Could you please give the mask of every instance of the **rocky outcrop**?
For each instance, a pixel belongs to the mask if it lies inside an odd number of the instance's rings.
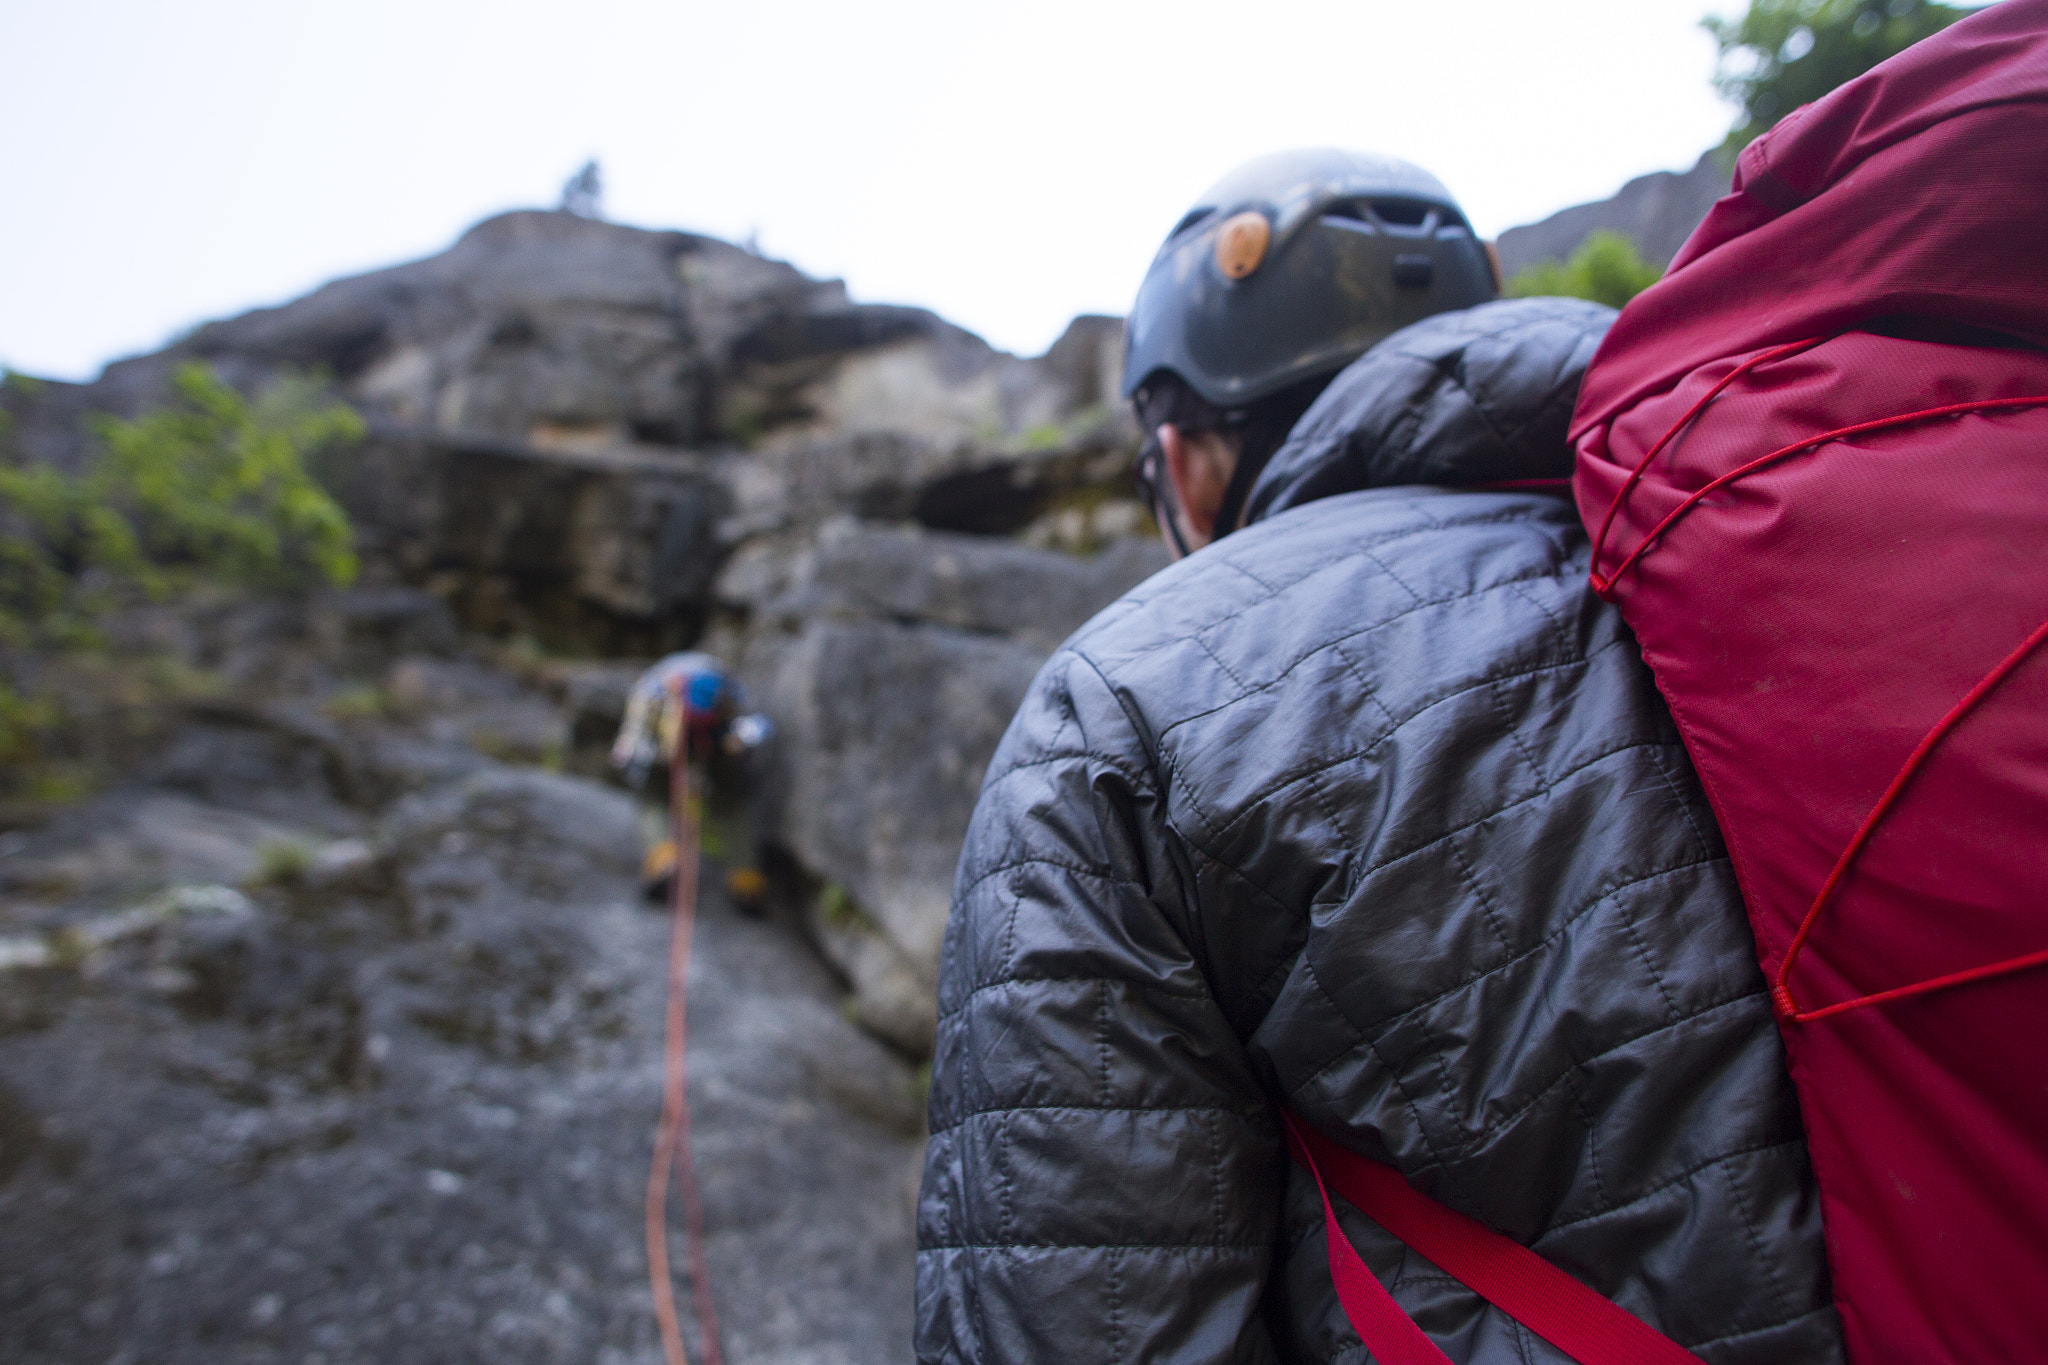
[[[1128,484],[1135,432],[1117,396],[1120,321],[1079,317],[1044,357],[1018,359],[921,310],[852,303],[842,287],[704,236],[645,231],[560,213],[521,212],[480,223],[443,255],[331,284],[287,305],[204,326],[163,352],[114,364],[95,384],[4,395],[28,454],[61,463],[82,459],[80,416],[91,409],[129,415],[161,399],[172,367],[197,358],[249,391],[286,368],[317,368],[369,420],[370,439],[321,468],[355,520],[370,583],[427,587],[467,630],[574,655],[636,659],[699,643],[730,659],[783,731],[774,785],[782,797],[767,837],[811,899],[814,938],[853,987],[856,1017],[913,1057],[929,1045],[934,971],[956,849],[988,758],[1037,666],[1065,633],[1165,561]],[[509,713],[487,727],[466,707],[489,752],[590,768],[632,672],[556,667],[553,686],[570,711],[569,732],[552,741]],[[392,707],[416,706],[463,671],[408,655],[381,684]]]
[[[813,902],[817,938],[854,984],[858,1018],[916,1056],[928,1052],[934,1023],[935,974],[958,850],[987,763],[1039,665],[1061,639],[1132,585],[1166,564],[1158,541],[1124,538],[1090,558],[979,537],[876,525],[841,517],[793,543],[763,542],[738,554],[718,582],[717,601],[741,622],[730,647],[745,677],[757,680],[757,701],[783,726],[784,792],[777,828],[789,851],[836,892]]]
[[[238,682],[202,705],[114,790],[0,837],[0,1359],[19,1361],[660,1361],[642,1247],[642,1202],[659,1104],[668,919],[641,897],[635,876],[652,812],[612,786],[495,757],[522,734],[537,747],[569,733],[569,707],[434,628],[440,605],[421,593],[307,603],[297,615],[224,609],[192,634]],[[737,915],[708,876],[690,984],[692,1129],[726,1358],[738,1362],[902,1360],[911,1314],[911,1204],[923,1111],[914,1067],[841,1016],[841,988],[789,924]]]
[[[1594,230],[1616,230],[1631,239],[1643,260],[1659,266],[1667,265],[1716,200],[1729,191],[1730,173],[1716,149],[1703,154],[1689,172],[1657,172],[1632,179],[1608,200],[1566,208],[1534,224],[1508,229],[1495,241],[1503,273],[1507,278],[1544,260],[1563,262]]]
[[[97,382],[1,395],[31,456],[70,465],[83,457],[85,413],[131,414],[163,398],[170,369],[196,358],[250,391],[286,366],[321,371],[371,422],[370,442],[321,470],[351,510],[372,569],[398,581],[433,584],[473,629],[529,634],[560,647],[646,654],[687,643],[705,625],[705,591],[721,560],[742,542],[844,513],[979,533],[1014,533],[1069,500],[1115,487],[1127,461],[1132,435],[1114,395],[1118,322],[1084,317],[1040,360],[1010,357],[922,310],[851,303],[842,287],[704,236],[636,229],[561,213],[515,212],[479,224],[441,256],[333,283],[286,305],[203,326],[165,351],[113,364]]]

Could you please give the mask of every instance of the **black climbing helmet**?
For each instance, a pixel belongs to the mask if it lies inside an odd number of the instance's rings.
[[[1430,315],[1495,299],[1499,285],[1488,253],[1445,188],[1422,169],[1388,157],[1330,149],[1306,149],[1265,156],[1237,168],[1200,197],[1169,235],[1152,262],[1126,324],[1122,393],[1131,400],[1156,372],[1169,371],[1204,401],[1220,409],[1240,409],[1306,380],[1333,373],[1386,335]]]

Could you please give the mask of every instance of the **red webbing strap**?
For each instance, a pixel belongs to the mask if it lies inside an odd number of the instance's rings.
[[[1291,1154],[1314,1178],[1323,1197],[1331,1272],[1341,1303],[1364,1344],[1383,1365],[1448,1365],[1448,1359],[1414,1324],[1365,1265],[1339,1227],[1329,1199],[1331,1188],[1395,1237],[1582,1365],[1702,1365],[1700,1358],[1525,1247],[1413,1189],[1396,1169],[1343,1149],[1284,1109]]]

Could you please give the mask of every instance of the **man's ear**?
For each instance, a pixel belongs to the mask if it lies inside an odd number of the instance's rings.
[[[1160,425],[1157,435],[1165,461],[1167,473],[1191,548],[1199,548],[1214,539],[1216,521],[1236,462],[1233,443],[1215,432],[1186,432],[1172,422]]]

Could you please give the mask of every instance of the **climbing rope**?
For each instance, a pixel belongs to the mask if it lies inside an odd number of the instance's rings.
[[[681,678],[671,684],[670,706],[661,729],[670,769],[670,803],[675,857],[670,894],[673,924],[667,988],[663,1105],[646,1197],[646,1237],[654,1306],[667,1365],[689,1365],[679,1324],[668,1254],[666,1209],[670,1177],[673,1171],[682,1201],[689,1266],[703,1365],[723,1365],[705,1252],[702,1205],[691,1152],[686,1066],[687,1040],[687,978],[693,940],[698,872],[699,829],[690,801],[688,704]]]

